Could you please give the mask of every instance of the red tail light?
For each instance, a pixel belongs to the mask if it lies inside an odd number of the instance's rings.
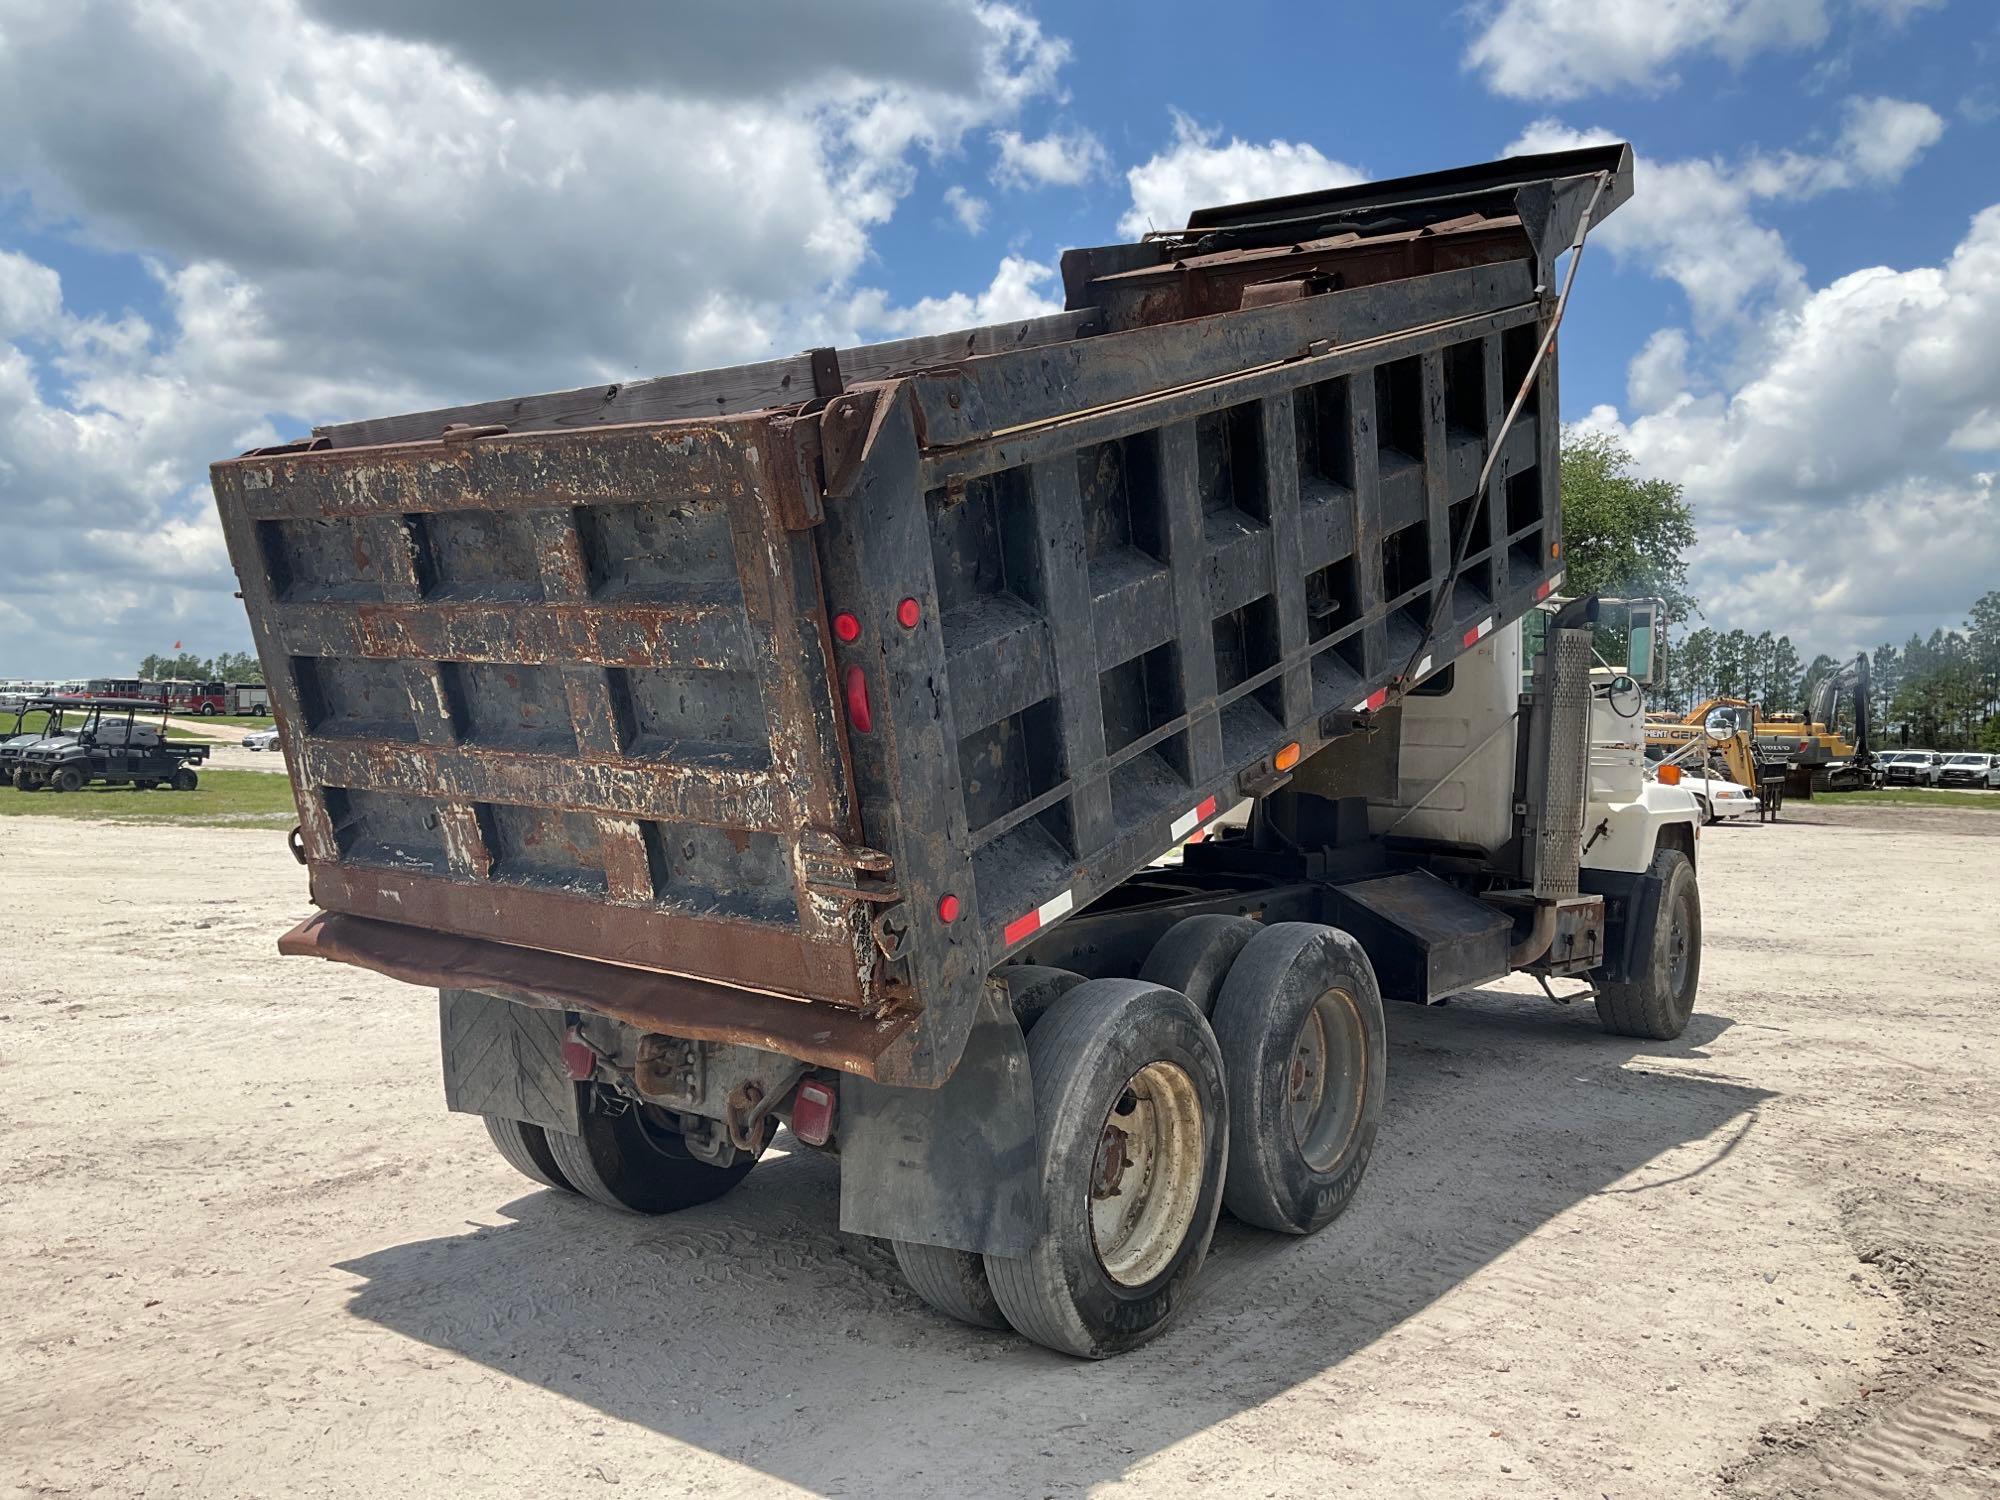
[[[833,1085],[816,1079],[807,1079],[800,1084],[794,1097],[790,1122],[793,1135],[807,1145],[824,1146],[832,1136],[837,1096]]]
[[[597,1060],[594,1050],[573,1032],[561,1044],[561,1054],[566,1069],[574,1081],[589,1081],[594,1075]]]
[[[868,685],[862,667],[851,663],[845,670],[843,678],[845,700],[849,719],[854,729],[864,734],[872,730],[872,711],[869,698]]]

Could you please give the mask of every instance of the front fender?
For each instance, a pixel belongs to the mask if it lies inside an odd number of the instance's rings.
[[[1658,847],[1662,828],[1686,826],[1689,849],[1694,849],[1702,821],[1695,796],[1685,788],[1647,780],[1634,800],[1592,801],[1586,812],[1587,847],[1582,860],[1582,868],[1638,874],[1646,872]]]

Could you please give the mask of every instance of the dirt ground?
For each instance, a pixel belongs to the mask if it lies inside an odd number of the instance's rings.
[[[477,1120],[443,1111],[430,998],[358,971],[274,956],[274,937],[306,910],[303,878],[276,834],[7,820],[0,830],[0,1265],[0,1492],[36,1496],[312,1496],[1148,1494],[1194,1485],[1219,1496],[1991,1496],[2000,1492],[2000,813],[1830,806],[1788,806],[1786,824],[1713,829],[1700,845],[1708,940],[1701,1003],[1682,1042],[1636,1043],[1601,1035],[1587,1006],[1555,1007],[1523,987],[1391,1012],[1391,1092],[1377,1158],[1350,1212],[1313,1240],[1279,1239],[1223,1221],[1191,1312],[1172,1334],[1128,1358],[1092,1366],[942,1321],[901,1286],[886,1248],[838,1233],[834,1164],[805,1151],[769,1158],[729,1200],[668,1220],[632,1219],[526,1185],[494,1156]]]

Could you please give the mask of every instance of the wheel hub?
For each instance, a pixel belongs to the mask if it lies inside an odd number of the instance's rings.
[[[1684,990],[1687,978],[1691,948],[1685,903],[1676,903],[1670,927],[1668,953],[1670,989],[1677,996]]]
[[[1366,1089],[1366,1032],[1356,1000],[1347,990],[1335,987],[1322,992],[1303,1018],[1288,1069],[1287,1109],[1295,1141],[1308,1166],[1315,1172],[1328,1172],[1344,1152],[1362,1116]]]
[[[1120,1285],[1140,1287],[1166,1270],[1188,1234],[1199,1205],[1206,1149],[1203,1109],[1192,1078],[1176,1063],[1154,1062],[1134,1074],[1106,1116],[1090,1174],[1089,1209],[1093,1246],[1106,1273]]]

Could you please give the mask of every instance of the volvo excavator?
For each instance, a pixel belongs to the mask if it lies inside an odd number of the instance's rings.
[[[1816,791],[1859,791],[1873,784],[1875,774],[1871,746],[1869,657],[1865,652],[1821,680],[1814,689],[1807,716],[1773,716],[1772,723],[1754,727],[1759,750],[1785,753],[1789,763],[1787,790],[1808,798]],[[1851,702],[1853,740],[1845,738],[1837,721],[1843,701]]]

